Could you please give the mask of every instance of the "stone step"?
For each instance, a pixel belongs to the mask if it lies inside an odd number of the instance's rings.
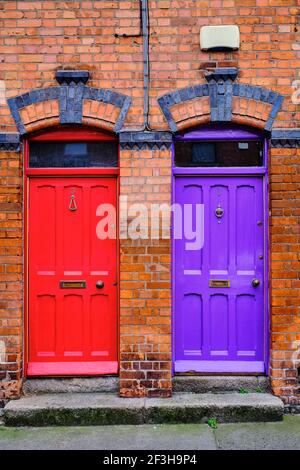
[[[281,400],[270,394],[258,393],[199,394],[189,393],[175,393],[172,398],[121,398],[113,394],[97,393],[59,393],[24,397],[18,400],[12,400],[5,406],[3,415],[5,426],[48,426],[55,425],[60,426],[139,424],[184,423],[204,423],[213,418],[220,422],[278,421],[283,417],[283,404]]]
[[[270,385],[269,378],[265,376],[196,376],[183,375],[173,377],[173,388],[174,392],[184,393],[188,392],[197,393],[217,393],[240,392],[256,392],[270,393],[271,389]]]
[[[25,396],[30,395],[49,394],[56,393],[117,393],[118,391],[119,377],[106,376],[104,377],[78,378],[39,378],[27,379],[23,384],[23,393]]]
[[[271,391],[268,377],[262,376],[175,376],[173,379],[174,392],[211,393],[216,393],[239,392],[243,391],[252,392],[265,392],[267,393]],[[93,377],[91,378],[39,378],[27,379],[23,384],[23,393],[25,396],[30,395],[59,393],[117,393],[118,389],[119,377]]]

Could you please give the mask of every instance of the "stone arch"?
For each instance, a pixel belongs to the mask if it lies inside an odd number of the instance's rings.
[[[125,95],[109,89],[99,88],[94,88],[73,82],[65,85],[33,90],[27,93],[9,99],[8,102],[12,115],[16,123],[19,132],[22,136],[27,133],[62,124],[83,124],[95,127],[112,132],[117,132],[121,130],[131,103],[131,98]]]
[[[158,99],[159,104],[164,115],[172,132],[176,132],[202,124],[214,123],[231,122],[240,125],[245,125],[258,128],[267,131],[271,131],[274,121],[283,101],[283,97],[274,91],[262,87],[235,83],[230,78],[219,75],[210,80],[208,84],[199,84],[178,90],[164,95]]]

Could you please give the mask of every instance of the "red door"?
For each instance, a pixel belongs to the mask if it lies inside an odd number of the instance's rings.
[[[101,218],[96,213],[99,204],[111,204],[116,208],[116,179],[108,177],[95,178],[83,177],[42,177],[30,179],[29,190],[29,254],[29,352],[28,375],[92,375],[118,373],[117,351],[117,243],[115,238],[99,239],[96,233],[96,226]]]

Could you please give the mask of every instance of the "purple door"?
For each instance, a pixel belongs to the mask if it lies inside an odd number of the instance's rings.
[[[183,209],[185,204],[204,204],[204,243],[202,248],[190,249],[190,239],[184,238],[175,240],[175,279],[175,318],[174,322],[175,334],[175,372],[265,372],[264,357],[264,237],[263,190],[263,179],[259,176],[182,176],[175,179],[175,193],[176,201]]]

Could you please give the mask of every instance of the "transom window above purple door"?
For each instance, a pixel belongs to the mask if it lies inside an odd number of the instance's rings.
[[[254,141],[239,140],[235,141],[214,141],[216,142],[203,141],[175,142],[175,166],[182,167],[228,167],[263,166],[263,145],[261,141]]]
[[[231,127],[226,127],[211,126],[188,131],[175,137],[174,148],[174,172],[205,172],[213,168],[215,172],[220,172],[227,173],[228,171],[237,172],[243,171],[251,173],[264,171],[267,165],[266,157],[267,155],[267,143],[266,136],[262,133],[254,129]]]

